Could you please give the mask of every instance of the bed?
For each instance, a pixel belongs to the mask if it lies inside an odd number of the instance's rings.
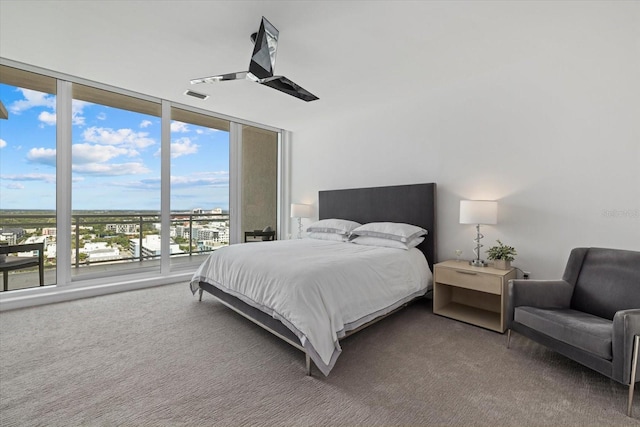
[[[193,276],[190,285],[193,294],[199,292],[201,300],[204,290],[222,303],[305,353],[307,374],[311,375],[311,361],[325,375],[329,374],[341,351],[340,340],[376,322],[428,293],[432,285],[433,264],[436,260],[436,183],[397,186],[319,191],[319,220],[338,218],[364,224],[385,222],[411,224],[429,231],[421,244],[410,250],[375,247],[348,242],[302,239],[232,245],[210,254]]]

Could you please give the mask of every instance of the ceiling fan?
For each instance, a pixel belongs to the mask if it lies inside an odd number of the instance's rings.
[[[274,76],[274,71],[279,31],[263,16],[258,32],[251,35],[251,38],[254,44],[254,49],[251,58],[248,71],[237,72],[195,79],[190,81],[191,84],[210,83],[232,80],[238,80],[247,79],[270,87],[290,95],[308,102],[320,99],[284,76]]]

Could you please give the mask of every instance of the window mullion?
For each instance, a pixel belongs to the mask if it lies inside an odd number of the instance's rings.
[[[242,206],[242,187],[241,183],[242,171],[242,125],[231,121],[229,140],[230,145],[229,154],[229,206],[230,228],[230,244],[242,242],[242,226],[241,222]]]
[[[170,192],[171,184],[171,129],[171,103],[163,99],[162,103],[161,122],[161,275],[169,274],[170,268],[170,228],[171,224],[170,217],[170,204],[171,196]]]
[[[56,109],[56,225],[57,229],[56,252],[56,285],[66,285],[71,283],[71,229],[72,209],[71,198],[72,176],[72,83],[58,79],[57,84]]]

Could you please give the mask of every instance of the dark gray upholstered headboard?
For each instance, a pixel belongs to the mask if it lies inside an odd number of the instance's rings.
[[[429,232],[424,242],[418,247],[425,255],[433,272],[433,264],[437,262],[436,245],[436,183],[419,184],[366,188],[319,191],[319,219],[337,218],[352,220],[363,224],[371,222],[399,222],[411,224],[425,228]]]

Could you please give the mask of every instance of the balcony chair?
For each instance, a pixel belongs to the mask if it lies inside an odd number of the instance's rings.
[[[3,278],[4,282],[3,291],[8,291],[8,275],[9,271],[38,266],[39,270],[39,282],[40,286],[44,286],[44,243],[34,243],[30,244],[8,245],[0,245],[0,269],[3,273]],[[39,255],[36,257],[6,256],[11,253],[15,253],[37,250]]]
[[[275,231],[269,226],[261,230],[246,231],[244,235],[244,243],[255,241],[259,241],[255,238],[260,238],[261,241],[271,241],[275,239]]]
[[[577,362],[629,387],[627,415],[632,417],[632,405],[635,382],[640,381],[638,353],[640,345],[640,252],[599,248],[576,248],[571,251],[562,280],[513,280],[509,283],[506,314],[508,332],[506,345],[509,349],[512,330],[517,332]]]

